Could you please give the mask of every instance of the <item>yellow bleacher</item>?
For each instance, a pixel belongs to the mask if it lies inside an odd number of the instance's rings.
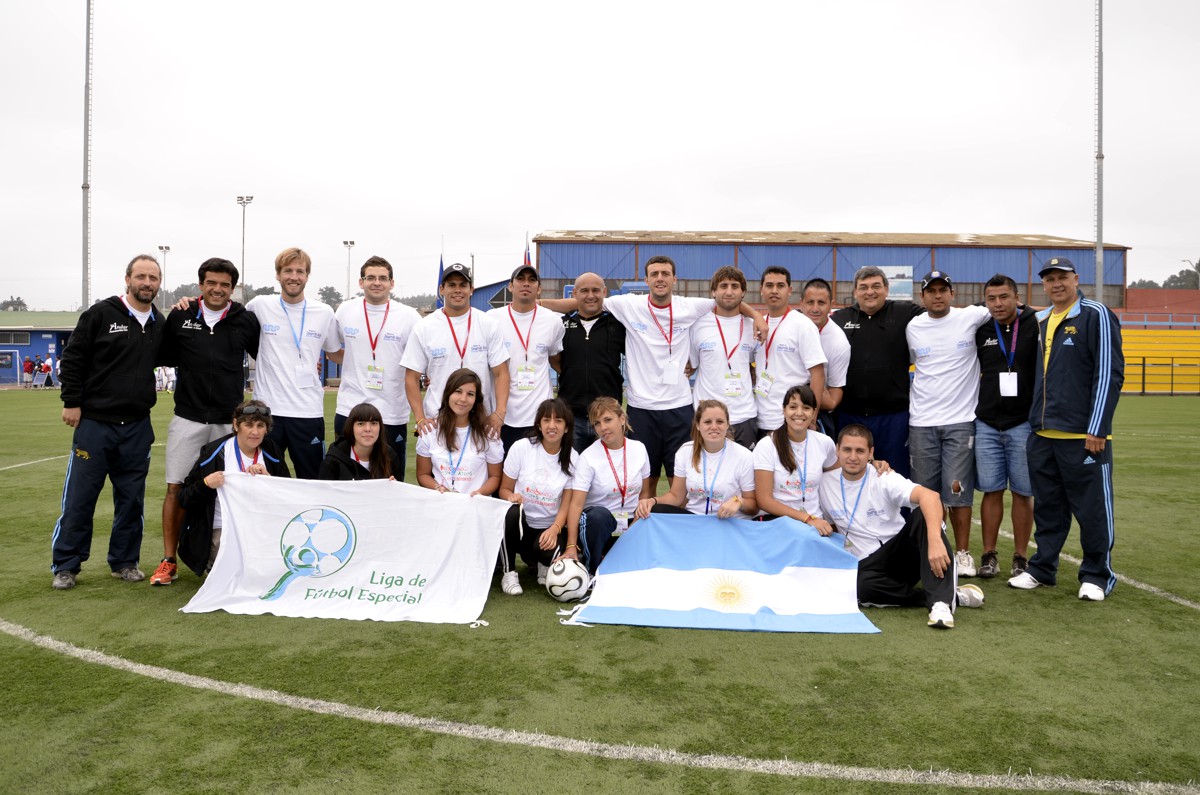
[[[1168,394],[1175,393],[1200,393],[1200,329],[1123,328],[1122,333],[1125,372],[1124,393]]]

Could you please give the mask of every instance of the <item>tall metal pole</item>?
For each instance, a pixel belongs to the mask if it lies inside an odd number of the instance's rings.
[[[1104,158],[1102,146],[1103,111],[1103,59],[1102,36],[1102,0],[1097,0],[1096,13],[1096,145],[1095,166],[1096,198],[1095,285],[1096,295],[1094,299],[1105,305],[1104,291],[1105,287],[1103,230],[1103,162]]]
[[[242,242],[241,263],[240,267],[241,273],[241,280],[244,286],[248,282],[247,277],[245,263],[246,214],[246,208],[254,199],[253,195],[237,196],[237,202],[242,208],[243,213],[242,224]],[[245,296],[247,302],[251,296]]]
[[[162,255],[162,262],[160,268],[160,274],[161,278],[160,291],[167,291],[166,283],[167,275],[166,277],[167,256],[171,250],[169,245],[159,245],[158,247]],[[170,303],[174,303],[172,300]],[[165,300],[163,303],[166,304]]]
[[[352,276],[351,251],[355,244],[355,241],[351,240],[344,240],[343,244],[347,249],[347,289],[344,300],[349,300],[352,296],[351,288]]]
[[[81,312],[89,307],[90,265],[90,180],[91,148],[90,126],[91,122],[92,73],[93,7],[92,0],[87,1],[87,26],[86,30],[84,136],[82,199],[82,272]]]

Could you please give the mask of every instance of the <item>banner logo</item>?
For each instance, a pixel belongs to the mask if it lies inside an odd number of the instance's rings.
[[[280,540],[280,552],[286,571],[274,586],[259,599],[270,601],[280,598],[292,582],[303,577],[326,577],[341,571],[353,556],[356,545],[356,531],[353,523],[346,514],[335,508],[324,506],[308,509],[298,514],[285,525]]]

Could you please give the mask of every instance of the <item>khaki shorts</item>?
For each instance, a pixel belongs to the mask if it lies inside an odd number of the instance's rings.
[[[231,423],[199,423],[174,415],[169,425],[166,448],[165,479],[168,484],[181,484],[197,462],[202,446],[232,433]]]

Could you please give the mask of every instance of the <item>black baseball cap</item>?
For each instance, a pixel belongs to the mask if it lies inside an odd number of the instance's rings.
[[[449,277],[456,274],[462,276],[469,284],[473,284],[473,275],[470,267],[461,263],[454,263],[444,268],[439,285],[444,284]]]
[[[1039,277],[1043,277],[1048,273],[1052,271],[1060,271],[1076,273],[1076,269],[1071,261],[1062,257],[1055,257],[1048,260],[1042,269],[1038,273]]]
[[[949,287],[953,288],[951,277],[943,271],[938,270],[934,270],[925,275],[922,281],[921,291],[923,291],[929,288],[931,284],[937,281],[942,281]]]
[[[526,264],[522,264],[513,271],[510,278],[510,282],[514,280],[522,273],[526,271],[530,272],[540,283],[540,276],[537,271],[532,265]]]

